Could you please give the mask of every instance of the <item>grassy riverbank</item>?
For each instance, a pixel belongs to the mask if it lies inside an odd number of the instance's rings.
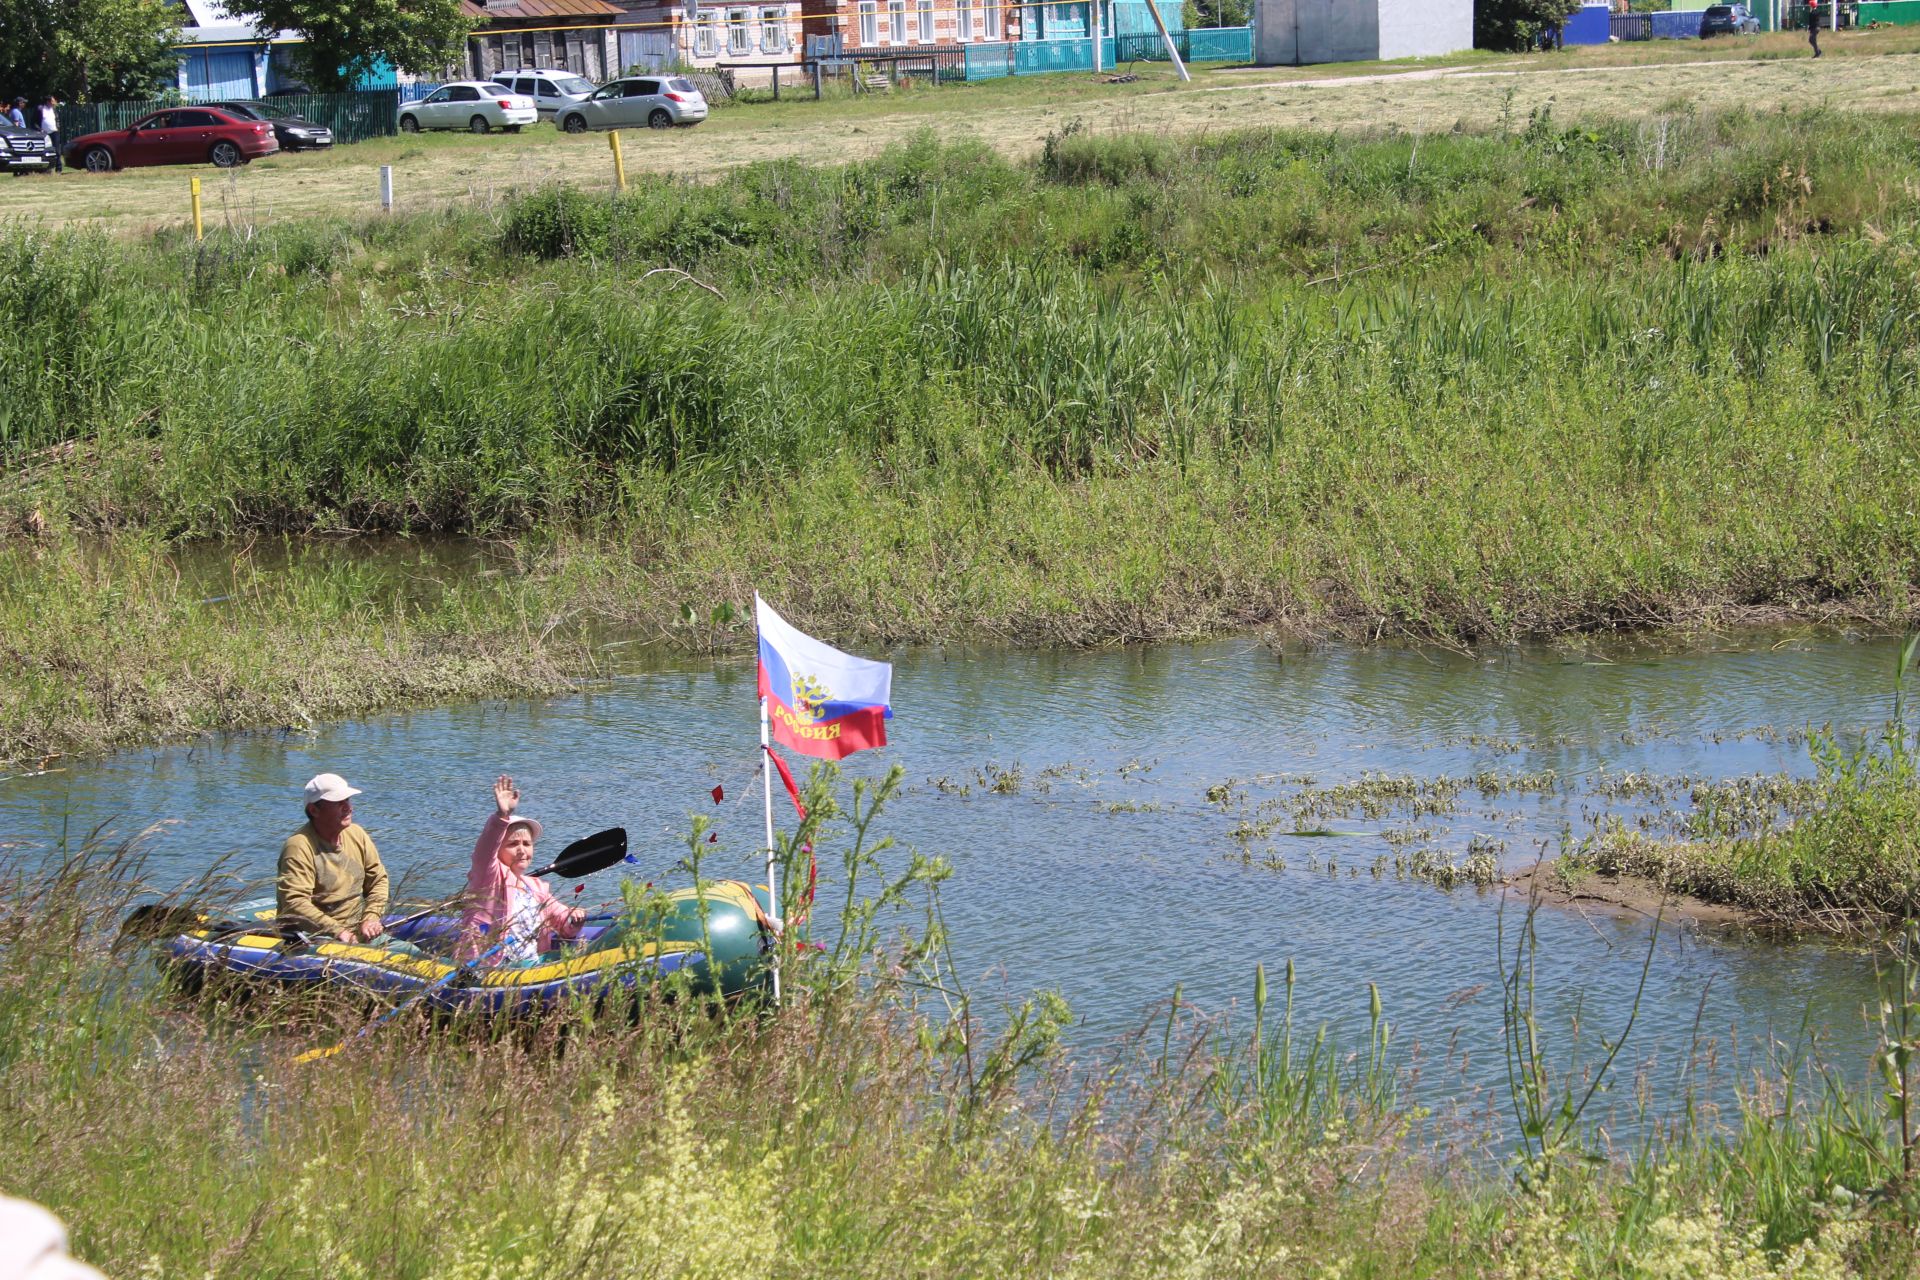
[[[1593,875],[1643,883],[1659,894],[1678,894],[1711,906],[1730,908],[1746,923],[1784,929],[1841,932],[1880,931],[1920,917],[1920,737],[1908,720],[1908,683],[1920,638],[1903,645],[1894,677],[1893,714],[1878,735],[1847,743],[1829,727],[1813,733],[1809,747],[1817,774],[1812,778],[1761,777],[1693,787],[1691,829],[1678,839],[1651,835],[1615,820],[1565,851],[1553,869],[1553,882],[1560,889],[1577,889]]]
[[[0,1101],[0,1189],[46,1203],[70,1223],[77,1252],[114,1276],[875,1276],[1079,1275],[1093,1277],[1826,1277],[1899,1274],[1914,1264],[1912,1191],[1902,1182],[1898,1123],[1873,1096],[1829,1082],[1784,1096],[1763,1085],[1723,1127],[1701,1106],[1683,1130],[1614,1157],[1574,1104],[1587,1076],[1548,1066],[1524,981],[1525,947],[1505,975],[1516,1131],[1477,1137],[1483,1120],[1433,1116],[1400,1099],[1389,991],[1375,1001],[1370,1043],[1338,1047],[1291,1025],[1291,976],[1232,1025],[1173,1002],[1122,1044],[1074,1059],[1057,1040],[1065,1010],[1038,996],[992,1035],[913,984],[931,979],[960,996],[925,937],[860,977],[823,959],[791,981],[793,1005],[776,1019],[656,1007],[642,1026],[575,1026],[561,1051],[553,1027],[510,1038],[398,1022],[339,1056],[296,1067],[291,1054],[339,1034],[310,1008],[189,1004],[141,980],[145,955],[108,946],[138,868],[101,849],[61,868],[0,867]],[[831,898],[846,884],[848,832],[818,789],[810,797]],[[892,927],[893,916],[854,912],[853,956]],[[1511,1165],[1444,1153],[1509,1138],[1521,1149]],[[870,857],[853,862],[868,887],[908,870]],[[903,881],[909,902],[943,873],[926,865]]]
[[[1474,641],[1587,628],[1760,615],[1898,620],[1911,612],[1920,540],[1914,446],[1920,188],[1898,179],[1917,158],[1905,117],[1698,115],[1594,125],[1512,117],[1492,133],[1428,137],[1253,133],[1184,140],[1063,130],[1032,163],[926,138],[846,168],[756,166],[711,184],[652,182],[617,202],[572,191],[537,192],[499,211],[295,225],[135,244],[15,228],[0,243],[0,303],[34,319],[0,372],[0,521],[11,533],[0,648],[31,681],[0,691],[0,757],[121,743],[208,726],[290,722],[465,692],[529,691],[593,671],[584,639],[598,628],[681,635],[699,646],[739,640],[712,612],[766,591],[804,625],[868,645],[964,636],[1086,645],[1256,626]],[[286,582],[225,613],[167,596],[176,553],[205,539],[368,530],[477,533],[514,539],[503,576],[431,571],[449,603],[401,608],[384,588]],[[305,648],[391,678],[300,685],[284,656]],[[220,665],[246,673],[247,699],[221,698]],[[167,697],[108,695],[131,679],[168,683]],[[67,564],[84,562],[92,585],[63,595]]]

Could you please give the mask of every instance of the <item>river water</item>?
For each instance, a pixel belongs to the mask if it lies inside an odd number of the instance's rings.
[[[1512,871],[1608,814],[1647,819],[1686,800],[1618,794],[1626,775],[1723,779],[1758,773],[1810,773],[1804,731],[1825,722],[1852,734],[1877,728],[1890,712],[1895,642],[1825,633],[1767,632],[1685,642],[1605,641],[1460,654],[1418,647],[1271,649],[1251,639],[1089,653],[954,649],[897,653],[892,745],[848,760],[849,772],[876,777],[897,761],[909,783],[878,829],[955,867],[943,896],[961,975],[988,1004],[1046,986],[1063,992],[1079,1020],[1072,1037],[1088,1047],[1134,1026],[1180,984],[1185,999],[1216,1013],[1250,1003],[1254,965],[1298,967],[1297,1021],[1330,1024],[1344,1044],[1365,1043],[1368,983],[1377,983],[1403,1060],[1419,1064],[1424,1089],[1466,1094],[1504,1082],[1496,928],[1503,895],[1394,874],[1392,859],[1420,847],[1454,860],[1479,847]],[[224,856],[239,874],[269,879],[279,842],[300,820],[298,785],[313,772],[337,770],[365,790],[357,810],[403,884],[425,895],[456,891],[496,773],[513,773],[555,852],[563,841],[618,823],[629,828],[641,871],[668,881],[692,813],[717,821],[708,874],[752,875],[761,817],[752,665],[654,655],[595,692],[534,703],[479,703],[292,732],[246,734],[118,756],[0,782],[0,840],[49,844],[106,822],[125,833],[164,819],[150,846],[153,879],[178,884]],[[1688,1059],[1710,1042],[1724,1083],[1777,1045],[1819,1037],[1825,1059],[1856,1078],[1874,1041],[1862,1007],[1874,991],[1874,956],[1858,944],[1776,942],[1671,924],[1660,932],[1641,1016],[1625,1057],[1656,1096],[1670,1098]],[[1652,934],[1645,918],[1556,908],[1540,916],[1536,987],[1544,1024],[1565,1063],[1578,1025],[1586,1059],[1625,1019]],[[1373,794],[1451,794],[1436,814],[1399,806],[1296,809],[1303,790],[1373,779]],[[835,902],[834,858],[822,859],[822,904]],[[612,896],[611,873],[588,883],[581,902]],[[1434,781],[1491,776],[1490,789],[1433,787]]]

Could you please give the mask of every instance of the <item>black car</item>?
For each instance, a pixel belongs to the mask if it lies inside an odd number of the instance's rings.
[[[16,127],[9,124],[0,124],[0,170],[17,174],[52,171],[56,156],[55,150],[47,135],[37,130]]]
[[[1708,6],[1703,13],[1701,33],[1702,37],[1720,34],[1749,34],[1758,31],[1758,20],[1752,17],[1745,4],[1720,4]]]
[[[328,148],[333,145],[334,137],[330,128],[284,112],[267,103],[253,100],[232,100],[203,104],[227,111],[246,119],[263,121],[271,124],[281,151],[287,151]]]

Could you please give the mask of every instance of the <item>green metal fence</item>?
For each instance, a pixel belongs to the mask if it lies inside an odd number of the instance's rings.
[[[393,89],[266,99],[270,110],[304,118],[332,128],[337,143],[350,143],[397,133],[398,96]],[[63,105],[61,111],[63,130],[68,138],[95,131],[127,128],[152,112],[188,104],[176,99]]]
[[[1920,0],[1868,0],[1855,6],[1857,23],[1862,26],[1875,21],[1897,25],[1911,25],[1920,24]]]
[[[1170,32],[1181,59],[1188,61],[1219,61],[1250,62],[1252,58],[1252,29],[1248,27],[1192,28]],[[1156,32],[1120,34],[1115,41],[1115,61],[1121,63],[1133,61],[1169,61],[1162,37]]]
[[[966,79],[970,80],[1064,71],[1091,71],[1094,67],[1092,42],[1084,37],[1055,40],[1022,41],[964,46]],[[1250,27],[1230,28],[1200,28],[1170,32],[1183,61],[1252,61],[1252,32]],[[1102,65],[1110,68],[1132,61],[1169,61],[1167,51],[1159,32],[1108,37],[1102,40]]]

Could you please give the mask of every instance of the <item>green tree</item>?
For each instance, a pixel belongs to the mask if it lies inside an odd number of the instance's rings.
[[[307,43],[296,47],[296,56],[309,85],[318,90],[346,89],[359,76],[384,64],[415,74],[432,74],[460,60],[463,43],[474,23],[463,11],[459,0],[227,0],[228,12],[254,20],[260,28],[299,32]]]
[[[0,0],[0,84],[11,94],[39,96],[49,92],[68,100],[88,101],[149,98],[176,83],[178,61],[173,47],[179,30],[178,7],[166,0]]]
[[[1189,28],[1245,26],[1251,22],[1252,0],[1185,0],[1183,11],[1185,18],[1185,26]]]
[[[1507,51],[1527,50],[1542,31],[1558,25],[1580,7],[1580,0],[1475,0],[1474,43],[1477,48]]]

